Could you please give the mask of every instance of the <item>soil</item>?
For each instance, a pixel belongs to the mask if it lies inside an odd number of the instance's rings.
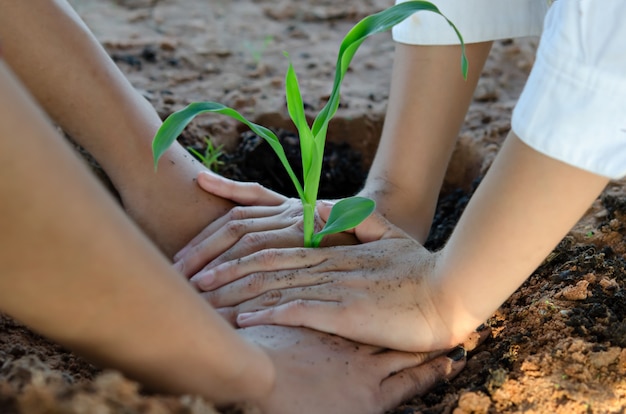
[[[490,339],[473,353],[464,371],[456,378],[390,412],[395,413],[624,413],[626,404],[626,245],[624,241],[626,212],[625,181],[612,182],[571,232],[519,290],[487,322],[493,331]],[[276,129],[295,155],[298,145],[286,111],[281,84],[287,62],[281,52],[288,50],[298,73],[308,114],[315,115],[330,94],[337,45],[356,19],[390,5],[388,0],[335,2],[328,0],[289,1],[247,0],[70,0],[121,69],[163,117],[194,100],[215,100],[234,107],[253,120]],[[210,403],[199,398],[148,394],[117,372],[103,371],[6,317],[0,315],[0,413],[216,413]],[[510,114],[533,62],[536,39],[516,39],[496,42],[478,86],[448,172],[428,246],[438,249],[445,241],[473,191],[490,164],[510,126]],[[389,34],[382,34],[367,40],[356,57],[342,89],[342,104],[330,130],[322,197],[336,197],[352,194],[359,186],[372,159],[384,117],[393,47]],[[263,143],[235,123],[221,117],[200,117],[182,136],[181,143],[203,150],[207,135],[215,145],[224,145],[222,173],[238,179],[254,180],[287,193],[293,190]]]

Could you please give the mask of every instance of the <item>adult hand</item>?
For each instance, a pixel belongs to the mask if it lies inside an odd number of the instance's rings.
[[[198,289],[202,290],[201,271],[207,270],[219,264],[238,259],[267,248],[298,247],[303,245],[302,205],[299,200],[285,197],[256,183],[236,182],[212,173],[202,173],[198,175],[197,182],[202,189],[216,196],[230,200],[240,205],[232,209],[226,214],[209,225],[183,248],[174,258],[176,269],[189,278]],[[331,239],[338,244],[347,244],[354,243],[354,238],[345,234]],[[323,223],[317,218],[316,227],[321,230]]]
[[[414,396],[423,394],[439,381],[453,378],[465,364],[465,350],[459,346],[445,356],[444,352],[434,353],[409,353],[386,350],[377,347],[355,343],[342,338],[307,329],[272,326],[260,326],[241,330],[241,334],[266,350],[275,364],[277,374],[275,388],[269,397],[254,403],[263,413],[280,414],[284,413],[315,414],[345,414],[382,413],[397,406],[404,401]]]
[[[303,326],[338,335],[361,342],[407,351],[426,351],[453,346],[470,332],[453,332],[442,317],[441,293],[437,290],[434,275],[437,254],[429,252],[418,243],[378,214],[374,214],[355,229],[356,235],[365,245],[311,249],[297,248],[264,250],[233,262],[224,263],[203,273],[201,280],[205,298],[229,321],[243,327],[264,324]],[[320,208],[321,218],[328,217],[329,207]]]

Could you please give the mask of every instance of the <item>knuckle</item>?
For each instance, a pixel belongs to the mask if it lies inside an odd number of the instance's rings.
[[[244,227],[245,227],[242,222],[238,221],[229,221],[225,226],[227,234],[233,237],[238,238],[239,238],[243,231],[244,231]]]
[[[294,227],[298,232],[303,233],[304,231],[304,221],[301,219],[300,219],[292,225],[294,226]],[[316,226],[316,230],[320,230],[318,229],[317,228],[317,224]]]
[[[193,247],[185,257],[181,259],[182,265],[187,273],[192,272],[198,269],[202,265],[200,263],[203,257],[204,249],[205,247],[204,242]]]
[[[298,205],[293,205],[286,209],[283,213],[283,214],[286,218],[290,219],[299,220],[302,218],[303,214],[302,207]]]
[[[268,249],[261,251],[258,255],[258,261],[265,267],[270,267],[274,266],[278,259],[280,258],[281,254],[278,249]]]
[[[282,296],[283,296],[281,291],[276,289],[267,292],[261,296],[260,300],[260,304],[263,306],[274,306],[280,303]]]
[[[289,303],[287,307],[291,310],[296,311],[306,311],[310,306],[310,302],[306,300],[302,299],[297,299]]]
[[[256,294],[257,293],[263,292],[268,280],[268,277],[266,273],[254,273],[248,276],[246,285],[247,289],[252,293]]]
[[[245,218],[246,214],[246,210],[245,208],[240,206],[236,206],[231,209],[228,214],[229,219],[233,220],[237,220]]]
[[[253,233],[248,233],[244,235],[241,239],[241,243],[245,246],[253,247],[257,247],[264,248],[267,239],[264,233],[258,232]]]
[[[250,183],[250,189],[253,194],[258,197],[264,194],[266,189],[259,183],[257,182],[252,182],[254,183]]]

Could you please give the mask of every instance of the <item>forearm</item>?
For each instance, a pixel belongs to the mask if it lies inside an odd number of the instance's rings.
[[[167,262],[126,217],[59,137],[27,95],[23,93],[5,65],[0,61],[0,216],[1,240],[0,259],[3,269],[0,279],[0,309],[45,335],[107,366],[119,369],[151,386],[174,392],[201,394],[219,403],[261,396],[272,387],[273,369],[268,357],[256,347],[244,341],[168,266]]]
[[[461,46],[422,46],[397,44],[395,54],[389,103],[379,147],[362,194],[375,199],[379,211],[394,223],[422,242],[426,239],[430,228],[438,196],[457,137],[473,95],[474,90],[491,47],[491,42],[468,44],[466,51],[470,63],[467,81],[463,79],[460,66]]]
[[[471,200],[444,249],[438,253],[437,263],[433,281],[436,297],[443,298],[441,305],[450,328],[461,338],[485,320],[520,286],[586,211],[608,182],[607,178],[581,170],[548,157],[529,147],[511,133],[502,148],[500,153]]]
[[[146,100],[141,97],[129,84],[106,54],[81,20],[64,0],[38,0],[27,2],[0,0],[0,38],[2,42],[4,59],[48,114],[68,133],[89,151],[96,155],[115,183],[133,176],[137,161],[150,156],[149,142],[160,125],[159,117]],[[124,158],[124,170],[113,164],[119,156]],[[130,137],[143,137],[139,141]]]
[[[72,138],[88,150],[103,167],[121,196],[126,209],[152,239],[170,256],[174,253],[211,221],[223,214],[232,204],[203,192],[196,185],[195,178],[204,168],[179,145],[175,144],[163,158],[155,174],[152,161],[151,141],[161,122],[155,110],[129,83],[78,16],[64,0],[46,0],[22,1],[0,0],[0,39],[6,61],[44,109]]]

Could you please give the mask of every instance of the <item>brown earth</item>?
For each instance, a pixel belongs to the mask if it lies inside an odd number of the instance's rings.
[[[625,232],[626,204],[624,182],[612,182],[583,218],[528,281],[487,321],[493,330],[492,337],[474,352],[465,370],[456,379],[392,411],[396,413],[623,413],[626,402],[626,289]],[[330,0],[289,1],[247,0],[70,0],[130,80],[164,116],[194,100],[215,100],[234,107],[256,122],[273,127],[290,128],[281,85],[288,60],[281,53],[288,50],[298,73],[307,109],[314,115],[330,92],[336,51],[341,38],[357,19],[389,5],[387,0],[334,2]],[[104,372],[62,348],[43,339],[5,316],[0,318],[0,413],[214,413],[213,406],[199,398],[147,394],[117,372]],[[532,39],[496,42],[466,119],[447,178],[429,245],[434,248],[442,244],[476,184],[488,167],[510,127],[510,114],[532,64],[536,41]],[[342,103],[328,138],[337,145],[328,158],[332,165],[345,164],[346,158],[367,167],[377,144],[386,105],[393,44],[387,33],[367,40],[357,55],[342,90]],[[237,167],[224,166],[224,172],[243,179],[241,152],[242,128],[225,118],[208,116],[198,119],[184,134],[183,143],[201,148],[207,135],[217,144],[224,144],[228,160],[238,159]],[[363,172],[355,171],[340,190],[349,193]],[[348,142],[357,155],[342,143]]]

